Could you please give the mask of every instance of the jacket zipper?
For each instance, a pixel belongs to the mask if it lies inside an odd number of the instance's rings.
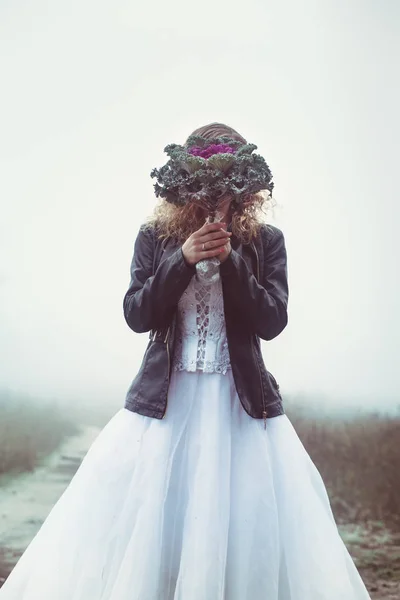
[[[169,326],[166,333],[163,343],[166,344],[167,355],[168,359],[168,384],[169,386],[170,376],[170,352],[168,340],[169,338],[170,330],[171,326]],[[150,338],[153,342],[157,336],[158,332],[157,328],[156,330],[152,330],[150,333]],[[162,416],[162,418],[164,418],[166,413],[167,407],[167,403],[166,405],[165,410]],[[168,391],[167,393],[167,401],[168,403]]]
[[[162,418],[164,418],[167,410],[168,402],[168,393],[170,378],[170,355],[169,342],[169,338],[170,330],[171,326],[169,326],[167,330],[166,335],[164,339],[164,343],[166,344],[167,355],[168,359],[168,379],[167,396],[165,409]]]
[[[253,349],[253,354],[256,360],[256,362],[259,373],[260,382],[262,398],[263,408],[263,413],[264,429],[266,429],[267,417],[266,403],[265,402],[264,392],[262,379],[260,366],[254,350]],[[257,280],[259,283],[260,279],[259,256],[254,242],[252,242],[252,246],[254,250],[256,256],[257,274]]]

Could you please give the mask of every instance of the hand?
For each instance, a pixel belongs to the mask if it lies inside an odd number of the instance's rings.
[[[191,234],[182,247],[182,252],[186,262],[190,265],[194,265],[199,261],[203,259],[218,256],[227,251],[226,246],[232,232],[227,232],[224,228],[227,224],[219,222],[205,224],[198,230]]]

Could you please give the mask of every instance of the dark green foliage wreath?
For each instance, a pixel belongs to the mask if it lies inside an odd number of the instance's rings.
[[[245,144],[226,135],[210,139],[196,135],[189,137],[185,145],[169,144],[164,150],[169,157],[168,161],[161,169],[154,168],[151,172],[151,177],[158,179],[154,186],[156,196],[164,198],[168,202],[181,207],[189,202],[194,202],[203,206],[211,212],[215,210],[219,199],[228,194],[232,197],[232,203],[233,207],[237,206],[252,194],[262,190],[268,190],[271,196],[274,185],[270,169],[263,157],[253,153],[258,147],[253,144]]]

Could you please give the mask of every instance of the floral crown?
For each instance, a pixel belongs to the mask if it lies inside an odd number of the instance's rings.
[[[169,157],[168,161],[161,169],[154,168],[150,175],[158,180],[154,185],[156,196],[164,198],[168,202],[181,206],[191,202],[199,204],[211,211],[215,210],[219,199],[227,195],[232,195],[232,206],[237,206],[253,193],[263,190],[268,190],[271,196],[274,185],[271,172],[264,158],[252,152],[257,149],[256,145],[241,142],[226,135],[208,139],[198,135],[188,137],[185,146],[170,143],[164,150]]]

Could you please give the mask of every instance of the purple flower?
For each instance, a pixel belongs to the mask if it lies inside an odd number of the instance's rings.
[[[232,154],[236,151],[232,147],[226,144],[212,144],[204,148],[197,147],[193,147],[187,151],[194,156],[198,156],[207,159],[211,156],[220,153],[228,153]]]

